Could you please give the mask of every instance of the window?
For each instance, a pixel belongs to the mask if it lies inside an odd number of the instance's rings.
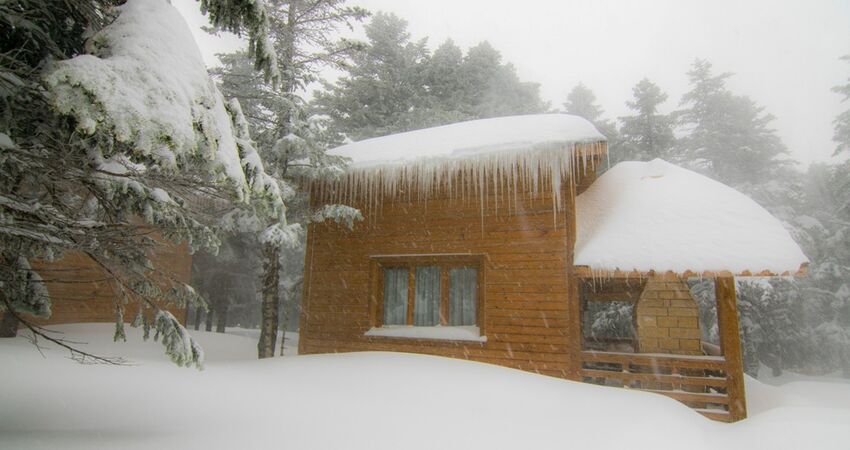
[[[468,336],[481,341],[482,308],[483,300],[481,295],[483,255],[458,255],[394,256],[372,257],[372,274],[373,328],[367,335],[463,340]],[[400,328],[418,329],[408,334],[401,332]]]
[[[615,279],[601,280],[579,279],[579,294],[581,303],[582,347],[585,350],[632,352],[637,351],[637,336],[635,310],[636,304],[646,284],[645,280],[626,280]]]

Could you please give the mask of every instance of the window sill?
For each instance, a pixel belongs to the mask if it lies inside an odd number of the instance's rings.
[[[389,325],[378,328],[372,328],[363,334],[366,336],[373,336],[420,339],[483,342],[487,342],[487,337],[480,335],[480,328],[476,326],[411,326]]]

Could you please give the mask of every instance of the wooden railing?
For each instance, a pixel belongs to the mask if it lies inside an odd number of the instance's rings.
[[[694,356],[583,351],[581,355],[582,363],[581,376],[583,381],[598,384],[650,391],[668,396],[685,404],[711,419],[728,422],[733,420],[730,410],[730,382],[726,360],[721,356]]]

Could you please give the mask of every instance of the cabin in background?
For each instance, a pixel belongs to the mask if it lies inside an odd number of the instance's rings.
[[[359,208],[366,219],[350,229],[340,223],[313,223],[308,228],[299,353],[358,351],[398,351],[433,354],[497,364],[563,378],[661,392],[716,420],[735,421],[746,416],[734,275],[794,275],[807,260],[779,222],[747,197],[713,180],[662,161],[619,164],[595,179],[607,151],[606,140],[587,120],[561,113],[478,120],[377,138],[336,148],[332,153],[353,159],[349,171],[338,180],[311,186],[311,205],[346,204]],[[715,320],[701,324],[705,292],[711,292]]]
[[[115,322],[117,317],[117,307],[121,297],[118,287],[112,277],[107,272],[88,256],[79,252],[69,252],[60,259],[51,262],[33,261],[33,268],[43,279],[51,299],[51,315],[48,319],[33,318],[33,322],[42,325],[73,323],[104,322]],[[159,244],[152,251],[150,258],[157,270],[167,274],[176,281],[188,283],[191,275],[192,256],[186,243],[176,244],[157,238]],[[132,321],[138,311],[138,304],[133,300],[124,305],[124,321]],[[185,325],[186,308],[175,305],[162,305]],[[167,289],[166,282],[162,287]]]

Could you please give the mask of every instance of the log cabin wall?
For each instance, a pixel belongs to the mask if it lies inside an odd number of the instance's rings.
[[[575,238],[574,217],[574,190],[566,182],[561,195],[566,207],[554,215],[551,191],[532,198],[528,192],[510,200],[492,195],[484,196],[485,207],[482,215],[480,199],[476,194],[465,200],[443,196],[420,202],[412,194],[413,202],[384,200],[370,215],[368,208],[356,204],[366,217],[350,231],[344,226],[331,223],[311,224],[308,229],[300,344],[300,354],[357,351],[392,351],[422,353],[486,362],[561,377],[570,377],[577,370],[574,364],[578,349],[570,349],[571,324],[568,297],[574,294],[568,281],[572,278],[572,246]],[[376,275],[370,272],[370,260],[380,255],[447,254],[466,253],[483,254],[483,306],[478,324],[487,337],[486,342],[401,338],[363,335],[376,323],[374,302],[383,300],[370,294]]]
[[[52,262],[33,261],[33,267],[44,279],[52,302],[50,319],[34,319],[33,322],[44,325],[53,324],[95,322],[114,322],[116,318],[115,302],[118,296],[113,283],[107,273],[85,254],[77,252],[69,252],[60,259]],[[191,255],[186,244],[174,244],[160,239],[160,244],[151,258],[157,269],[170,274],[178,281],[189,283],[191,271]],[[125,306],[124,319],[126,323],[132,321],[138,311],[136,302],[132,301]],[[185,324],[186,309],[166,305],[166,309]]]

